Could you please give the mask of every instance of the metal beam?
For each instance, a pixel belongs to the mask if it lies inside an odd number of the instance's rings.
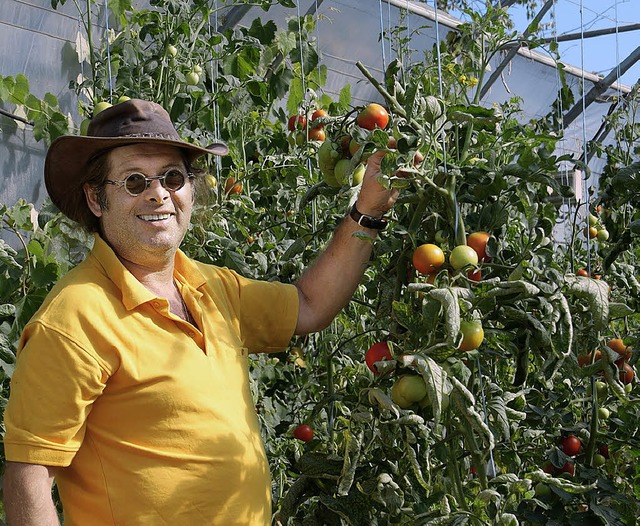
[[[563,126],[566,128],[590,105],[603,93],[622,75],[631,68],[634,64],[640,60],[640,45],[626,58],[604,78],[595,84],[593,88],[564,115],[563,120]]]
[[[604,141],[611,131],[612,126],[611,122],[608,118],[617,108],[620,104],[628,104],[628,99],[635,97],[640,91],[640,81],[634,85],[629,93],[625,94],[616,102],[611,104],[610,108],[607,114],[598,130],[588,142],[587,147],[587,157],[585,162],[584,153],[580,157],[587,165],[596,153],[596,143]]]
[[[612,27],[589,31],[582,33],[570,33],[552,37],[548,37],[541,40],[545,43],[558,42],[563,42],[584,39],[632,31],[640,30],[640,23],[633,24],[617,27]]]
[[[515,4],[518,0],[498,0],[495,5],[494,7],[498,8],[499,7],[503,8],[507,8]]]
[[[229,15],[225,19],[219,30],[221,32],[236,26],[244,17],[253,6],[249,5],[244,5],[231,8]],[[323,2],[323,0],[315,0],[310,6],[304,16],[313,15]]]
[[[506,67],[517,54],[520,46],[514,46],[509,51],[501,63],[496,68],[485,84],[483,85],[480,94],[480,98],[484,97],[493,84],[497,81]],[[530,33],[529,29],[532,25],[536,26],[553,5],[556,0],[547,0],[547,1],[540,11],[529,25],[522,35],[522,39],[525,40],[529,37]]]
[[[11,119],[33,126],[35,124],[34,123],[20,116],[11,113],[0,108],[0,115],[3,115]]]

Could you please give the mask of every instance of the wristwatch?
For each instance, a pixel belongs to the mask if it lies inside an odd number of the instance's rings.
[[[364,227],[377,230],[383,230],[387,226],[388,222],[384,217],[380,218],[376,218],[362,213],[358,211],[355,203],[351,209],[350,216],[355,222]]]

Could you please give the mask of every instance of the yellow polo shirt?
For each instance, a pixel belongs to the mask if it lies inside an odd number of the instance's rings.
[[[295,286],[244,279],[228,269],[205,265],[188,259],[181,251],[176,256],[175,275],[197,328],[170,313],[167,300],[151,293],[129,273],[104,241],[98,237],[90,256],[57,284],[23,332],[5,416],[5,453],[7,460],[64,467],[56,478],[64,508],[65,526],[117,526],[269,525],[271,521],[271,492],[269,471],[249,386],[248,352],[278,351],[287,345],[297,322],[298,298]]]

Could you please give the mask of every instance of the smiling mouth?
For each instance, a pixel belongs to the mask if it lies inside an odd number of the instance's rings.
[[[155,221],[160,221],[169,219],[171,216],[171,214],[149,214],[145,215],[139,215],[138,217],[143,220],[152,222]]]

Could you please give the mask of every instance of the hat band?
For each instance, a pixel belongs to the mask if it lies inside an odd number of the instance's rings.
[[[158,138],[174,140],[178,140],[182,142],[178,136],[171,134],[167,134],[148,132],[143,133],[139,133],[122,135],[114,138]]]

